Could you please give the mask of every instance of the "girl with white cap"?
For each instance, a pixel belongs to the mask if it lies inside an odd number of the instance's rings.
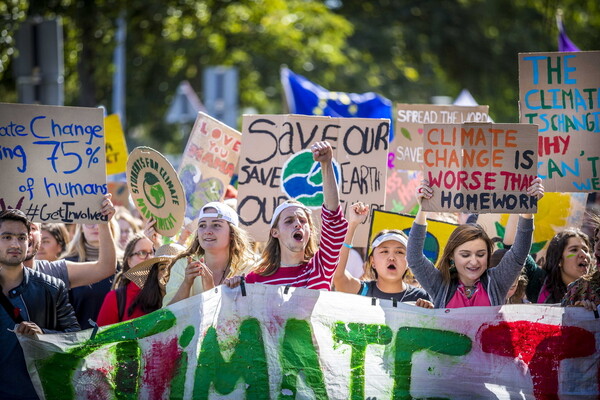
[[[353,237],[356,229],[364,219],[369,211],[369,206],[359,202],[352,205],[349,210],[349,228],[340,256],[340,264],[336,270],[334,277],[335,290],[343,292],[403,302],[415,302],[415,305],[427,308],[433,308],[429,295],[422,289],[410,285],[404,282],[404,278],[408,270],[406,259],[406,251],[407,237],[401,230],[382,230],[374,238],[370,247],[370,251],[365,264],[365,275],[370,280],[360,280],[352,276],[346,269],[347,260]]]
[[[239,225],[239,217],[233,208],[221,202],[210,202],[203,206],[200,212],[197,230],[191,243],[187,249],[176,257],[170,269],[166,290],[166,294],[163,299],[163,306],[169,305],[211,289],[223,283],[226,278],[238,275],[254,265],[255,255],[251,250],[250,242],[247,234]]]
[[[348,223],[344,217],[340,204],[337,183],[335,179],[332,161],[333,153],[331,145],[327,142],[315,142],[311,147],[314,161],[319,162],[321,167],[324,203],[322,207],[320,240],[317,247],[317,232],[311,217],[311,210],[298,201],[288,200],[277,207],[272,218],[269,237],[258,264],[245,278],[247,283],[258,283],[330,290],[332,278],[339,261],[339,254],[347,229]],[[227,286],[236,287],[241,281],[241,276],[226,280]]]

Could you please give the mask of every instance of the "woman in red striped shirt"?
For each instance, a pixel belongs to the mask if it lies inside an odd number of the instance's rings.
[[[314,161],[320,163],[323,180],[323,190],[324,202],[321,215],[322,220],[320,240],[317,247],[317,232],[311,217],[311,210],[298,201],[288,200],[277,207],[272,218],[269,237],[259,263],[244,279],[249,283],[258,283],[330,290],[332,278],[339,261],[339,255],[348,226],[342,211],[332,163],[333,153],[331,145],[327,142],[316,142],[311,147]],[[225,283],[230,287],[238,286],[241,280],[239,276],[228,279]]]

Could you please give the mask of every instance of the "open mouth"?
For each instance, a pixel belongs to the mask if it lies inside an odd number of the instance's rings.
[[[293,239],[298,240],[296,241],[301,241],[303,238],[303,236],[301,232],[297,231],[298,232],[293,233]]]
[[[393,264],[391,264],[387,266],[387,269],[390,270],[395,270],[397,269],[395,265]]]

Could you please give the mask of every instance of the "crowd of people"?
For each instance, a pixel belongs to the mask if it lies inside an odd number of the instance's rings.
[[[135,215],[135,209],[114,206],[108,193],[101,204],[101,212],[108,219],[108,224],[40,224],[29,221],[20,210],[10,209],[0,212],[0,279],[2,307],[0,314],[0,364],[11,368],[0,368],[0,398],[36,399],[36,394],[26,369],[24,356],[15,333],[27,335],[76,331],[97,325],[104,326],[136,318],[222,285],[236,287],[242,283],[284,285],[322,290],[332,290],[411,304],[426,308],[449,308],[529,303],[559,304],[563,306],[579,306],[597,313],[600,305],[600,275],[596,263],[600,256],[600,219],[595,217],[595,227],[591,236],[576,228],[568,228],[556,234],[547,247],[543,263],[539,266],[531,252],[534,215],[510,216],[500,250],[482,227],[474,222],[458,225],[451,235],[435,266],[423,253],[427,229],[427,213],[420,208],[409,234],[393,229],[377,232],[368,247],[362,269],[352,265],[353,239],[357,228],[369,214],[369,206],[359,202],[348,207],[347,220],[343,214],[332,164],[333,150],[326,141],[312,144],[313,159],[320,164],[323,177],[323,201],[319,231],[309,208],[294,200],[283,202],[275,209],[264,245],[254,244],[240,224],[236,210],[223,202],[209,202],[200,211],[196,230],[186,243],[177,244],[170,238],[161,238],[155,230],[153,220],[144,221]],[[419,203],[436,195],[428,181],[422,181],[415,195]],[[536,178],[526,192],[540,199],[544,193],[543,180]]]

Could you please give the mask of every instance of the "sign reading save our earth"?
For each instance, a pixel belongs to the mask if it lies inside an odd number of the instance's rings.
[[[600,327],[592,312],[579,307],[556,307],[541,305],[517,305],[428,310],[407,304],[383,300],[373,303],[371,298],[350,294],[247,283],[246,292],[221,286],[134,320],[101,328],[92,339],[92,329],[74,333],[33,336],[19,335],[30,375],[39,393],[47,399],[99,398],[104,399],[211,399],[215,398],[258,399],[440,399],[591,399],[599,396]]]

